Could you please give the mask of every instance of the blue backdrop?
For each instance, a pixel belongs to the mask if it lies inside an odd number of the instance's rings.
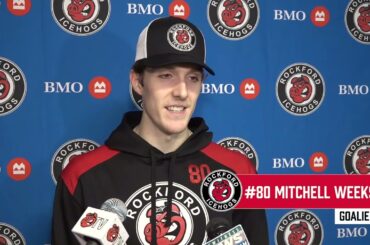
[[[102,144],[121,119],[124,111],[140,109],[140,99],[133,95],[129,86],[128,74],[134,59],[137,36],[148,22],[161,16],[182,14],[201,29],[207,41],[207,62],[217,74],[206,79],[195,114],[204,117],[214,134],[214,140],[224,146],[243,152],[254,161],[260,174],[369,174],[368,166],[360,168],[356,165],[361,149],[366,153],[370,144],[370,97],[369,93],[370,79],[369,59],[370,51],[369,0],[343,0],[339,1],[319,0],[303,1],[283,0],[213,0],[209,1],[189,0],[131,0],[86,0],[85,5],[72,9],[72,0],[39,1],[23,0],[0,0],[0,236],[10,244],[49,244],[55,179],[71,157],[93,149]],[[322,244],[370,244],[369,225],[335,225],[333,209],[312,209],[306,210],[322,222]],[[281,220],[295,209],[272,209],[267,211],[271,244],[284,244],[275,240],[275,232]],[[352,146],[353,158],[345,158],[346,153]],[[232,5],[238,6],[238,10],[227,9]],[[227,11],[232,17],[221,17]]]

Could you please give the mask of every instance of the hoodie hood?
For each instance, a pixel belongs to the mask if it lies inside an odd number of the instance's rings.
[[[156,157],[162,158],[167,155],[172,155],[174,154],[178,157],[184,156],[200,150],[209,144],[212,139],[212,133],[208,131],[208,127],[202,118],[196,117],[191,119],[187,127],[192,131],[192,135],[175,151],[170,153],[165,154],[151,145],[135,133],[133,132],[133,128],[140,123],[142,112],[138,111],[133,111],[125,114],[119,126],[115,129],[107,140],[106,145],[111,148],[117,150],[128,153],[147,158],[151,158],[154,152]]]

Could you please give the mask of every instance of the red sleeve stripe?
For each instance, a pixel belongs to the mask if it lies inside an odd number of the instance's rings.
[[[223,147],[215,143],[211,143],[206,147],[201,150],[201,151],[209,157],[223,165],[227,167],[232,169],[236,174],[256,174],[256,172],[255,168],[249,159],[240,153],[239,152],[230,150]]]
[[[119,151],[113,150],[104,145],[94,150],[73,158],[62,172],[61,177],[63,181],[67,187],[70,193],[73,195],[75,190],[78,183],[79,177],[92,168],[104,162],[119,153]]]

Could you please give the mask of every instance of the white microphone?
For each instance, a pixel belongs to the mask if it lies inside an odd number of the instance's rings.
[[[250,245],[246,235],[241,225],[234,226],[230,229],[231,225],[226,219],[220,218],[215,218],[208,223],[206,229],[209,240],[202,245],[220,245],[224,244],[237,245]]]
[[[105,245],[121,245],[125,244],[129,236],[127,232],[122,223],[127,215],[127,209],[124,203],[120,199],[112,198],[107,200],[102,204],[101,209],[90,207],[87,208],[75,225],[72,230],[79,242],[83,245],[98,245],[96,244]]]

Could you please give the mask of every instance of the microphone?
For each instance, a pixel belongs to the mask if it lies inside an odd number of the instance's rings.
[[[216,237],[230,229],[232,225],[231,224],[227,219],[220,217],[216,217],[209,221],[209,222],[206,227],[207,237],[208,235],[208,240],[210,240]]]
[[[225,244],[234,245],[250,245],[246,235],[241,225],[238,225],[231,228],[231,223],[224,218],[217,217],[213,219],[207,224],[206,229],[208,240],[204,245],[221,245]]]
[[[127,232],[122,223],[127,215],[127,209],[125,204],[120,200],[116,198],[112,198],[107,200],[102,204],[101,209],[90,207],[87,208],[75,225],[72,230],[80,244],[85,245],[123,245],[127,240],[129,236]]]

